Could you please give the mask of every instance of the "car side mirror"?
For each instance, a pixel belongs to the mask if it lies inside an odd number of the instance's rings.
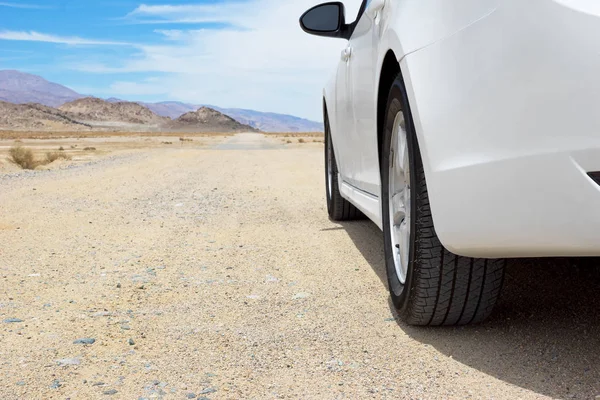
[[[316,6],[310,9],[303,14],[300,19],[301,28],[306,32],[313,35],[328,37],[349,39],[349,29],[345,22],[345,8],[342,2],[328,2]]]

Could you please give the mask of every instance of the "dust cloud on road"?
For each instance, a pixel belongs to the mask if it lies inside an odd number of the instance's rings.
[[[256,134],[226,138],[210,148],[178,147],[149,149],[128,153],[65,169],[0,175],[0,399],[89,399],[96,398],[145,399],[342,399],[418,399],[461,398],[488,399],[593,398],[600,393],[600,331],[598,291],[600,276],[595,268],[565,260],[511,262],[502,299],[491,320],[480,326],[451,329],[411,328],[396,320],[388,297],[382,252],[382,233],[369,221],[338,224],[328,221],[325,207],[322,144],[287,147]]]

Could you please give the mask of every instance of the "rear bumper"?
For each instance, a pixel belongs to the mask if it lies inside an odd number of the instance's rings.
[[[600,171],[600,4],[591,0],[503,0],[493,13],[454,35],[407,56],[402,64],[424,163],[436,231],[445,247],[459,254],[478,257],[600,256],[600,186],[588,176],[589,172]]]

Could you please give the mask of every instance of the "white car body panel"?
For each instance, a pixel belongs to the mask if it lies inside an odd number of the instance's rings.
[[[377,100],[381,66],[388,51],[393,51],[400,64],[408,95],[424,166],[436,232],[444,245],[456,254],[474,257],[600,256],[600,187],[586,173],[600,170],[600,113],[596,109],[600,104],[600,4],[594,0],[387,0],[378,24],[367,16],[358,26],[349,44],[356,47],[346,67],[350,78],[340,96],[339,81],[332,80],[324,92],[338,164],[341,194],[381,227],[380,187],[377,136]],[[346,113],[340,112],[341,103]]]

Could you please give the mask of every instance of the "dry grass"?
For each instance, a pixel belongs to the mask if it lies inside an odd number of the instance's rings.
[[[16,146],[9,149],[9,161],[14,164],[24,169],[32,170],[38,167],[41,163],[40,161],[35,159],[33,152],[29,149],[24,148],[20,146]]]
[[[47,152],[46,155],[45,163],[43,164],[48,164],[60,159],[65,160],[71,160],[72,158],[71,156],[67,154],[63,151],[56,151],[54,152]]]
[[[40,166],[46,165],[60,159],[65,160],[70,160],[73,158],[63,151],[59,151],[47,152],[44,159],[37,159],[32,151],[32,150],[20,146],[16,146],[9,149],[9,161],[23,169],[29,170],[33,170]]]

